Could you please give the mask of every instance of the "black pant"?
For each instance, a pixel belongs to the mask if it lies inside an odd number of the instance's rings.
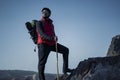
[[[52,51],[56,52],[56,45],[50,46],[49,46],[45,44],[41,44],[39,45],[38,46],[38,54],[39,60],[38,67],[39,79],[41,80],[45,80],[44,69],[45,71],[45,65],[47,61],[48,56],[51,50]],[[69,49],[66,47],[58,43],[57,44],[58,53],[61,53],[63,56],[63,71],[67,69],[68,69],[68,59]]]

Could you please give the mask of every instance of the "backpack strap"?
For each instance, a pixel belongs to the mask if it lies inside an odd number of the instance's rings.
[[[44,23],[41,19],[39,22],[43,29],[44,26]]]

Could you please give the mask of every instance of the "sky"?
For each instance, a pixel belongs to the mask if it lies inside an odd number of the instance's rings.
[[[25,27],[25,22],[35,20],[33,19],[40,20],[41,18],[41,10],[43,7],[47,7],[51,9],[52,13],[51,17],[50,18],[54,21],[53,22],[55,29],[56,34],[58,37],[58,42],[63,45],[69,48],[69,67],[72,68],[76,68],[79,63],[79,62],[92,57],[102,57],[106,56],[109,47],[113,36],[120,34],[120,0],[0,0],[0,70],[24,70],[37,71],[38,59],[38,53],[34,51],[35,44],[31,40],[27,30]],[[55,52],[51,52],[49,56],[46,64],[45,73],[56,73],[56,56]],[[63,55],[59,54],[59,70],[61,74],[62,72],[62,67],[63,61],[62,56]]]

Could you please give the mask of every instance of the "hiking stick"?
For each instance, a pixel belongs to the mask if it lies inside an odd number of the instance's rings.
[[[56,61],[57,73],[57,80],[59,80],[59,72],[58,59],[58,51],[57,44],[57,40],[56,42]]]

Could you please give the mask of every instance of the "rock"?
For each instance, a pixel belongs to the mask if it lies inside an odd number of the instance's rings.
[[[120,55],[120,35],[115,35],[117,36],[113,37],[109,48],[107,54],[107,56],[115,56]]]
[[[64,79],[61,80],[120,80],[120,35],[116,35],[118,36],[113,37],[109,48],[107,54],[107,56],[105,57],[103,57],[89,58],[85,60],[80,62],[75,70],[69,75],[68,75],[67,79],[62,78]]]
[[[104,57],[90,58],[86,60],[80,62],[79,64],[73,73],[70,74],[67,79],[64,80],[120,80],[120,56],[113,56],[111,57]]]
[[[59,80],[66,80],[67,79],[69,75],[67,74],[65,75],[59,75]],[[57,80],[57,79],[58,78],[54,79]]]

